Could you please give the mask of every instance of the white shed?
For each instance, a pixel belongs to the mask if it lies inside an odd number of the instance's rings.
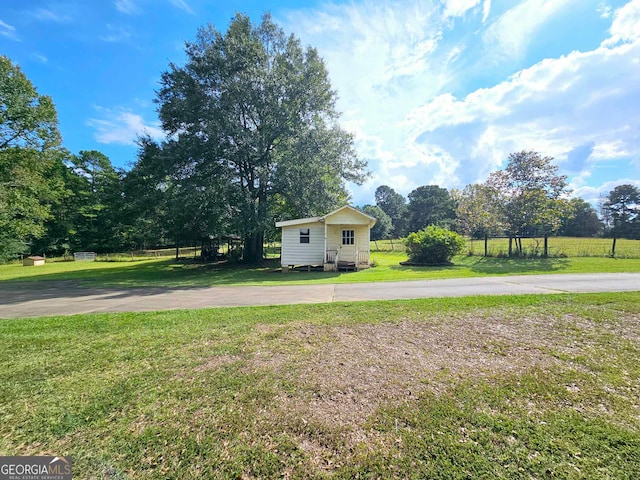
[[[294,266],[324,266],[324,271],[336,271],[340,269],[351,269],[356,270],[370,267],[370,230],[377,220],[350,206],[346,205],[339,209],[320,217],[305,218],[276,222],[276,227],[282,228],[281,261],[283,272]]]
[[[45,265],[46,258],[39,256],[30,256],[28,257],[23,259],[23,266],[40,266]]]

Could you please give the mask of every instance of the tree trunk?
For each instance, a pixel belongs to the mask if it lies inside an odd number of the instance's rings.
[[[179,260],[179,241],[180,240],[176,239],[176,254],[175,259],[178,260]]]
[[[509,238],[508,255],[510,258],[512,255],[512,247],[513,239],[510,235]]]
[[[264,235],[261,231],[260,233],[255,233],[249,234],[245,236],[243,258],[245,262],[252,264],[258,264],[262,262],[263,256],[263,243]]]

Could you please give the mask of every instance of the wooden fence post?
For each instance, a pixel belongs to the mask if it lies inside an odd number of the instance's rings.
[[[484,256],[487,257],[488,255],[488,236],[489,235],[485,234],[484,239]]]
[[[544,236],[544,256],[545,258],[548,257],[548,236],[546,233]]]

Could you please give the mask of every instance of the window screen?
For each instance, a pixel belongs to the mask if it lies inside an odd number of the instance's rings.
[[[307,227],[307,229],[300,229],[300,243],[310,243],[310,231]]]

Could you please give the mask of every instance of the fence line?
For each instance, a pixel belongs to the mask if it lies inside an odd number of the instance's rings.
[[[547,238],[548,257],[605,257],[628,258],[640,258],[640,240],[618,239],[607,238],[561,237],[552,237]],[[487,256],[498,257],[507,257],[509,252],[509,242],[508,237],[489,237],[487,241]],[[544,237],[522,238],[522,256],[531,257],[539,257],[544,256]],[[371,251],[388,252],[392,251],[405,252],[405,247],[403,239],[381,240],[371,242]],[[467,239],[464,253],[468,255],[485,256],[485,239]],[[514,241],[512,248],[512,255],[515,256],[519,254]]]

